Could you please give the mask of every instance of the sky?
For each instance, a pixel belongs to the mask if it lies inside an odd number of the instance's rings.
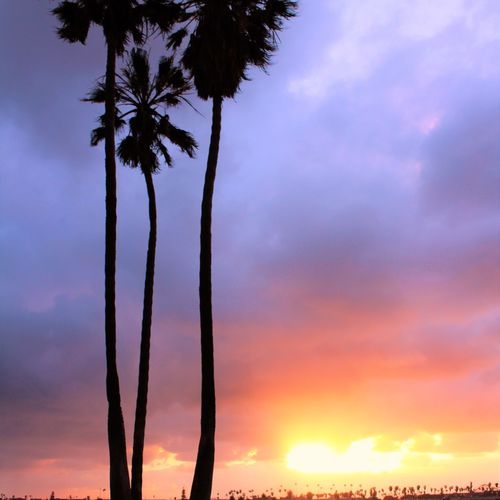
[[[230,489],[269,491],[341,490],[348,486],[475,484],[500,481],[500,64],[500,5],[494,0],[301,0],[298,17],[287,23],[268,74],[253,70],[234,100],[224,102],[220,157],[214,201],[213,248],[214,324],[218,413],[213,495],[225,496]],[[103,148],[89,146],[89,135],[102,108],[80,101],[104,70],[104,45],[99,31],[92,31],[86,46],[64,44],[56,38],[51,0],[0,1],[0,490],[7,495],[108,495],[104,342],[104,181]],[[200,146],[194,161],[171,149],[176,164],[155,176],[159,210],[150,394],[146,435],[144,497],[179,497],[183,486],[189,491],[198,441],[200,376],[197,280],[200,203],[210,124],[210,104],[190,97],[199,114],[187,107],[169,112],[173,122],[193,132]],[[128,448],[132,438],[148,220],[145,183],[138,171],[119,166],[117,287],[118,357]]]

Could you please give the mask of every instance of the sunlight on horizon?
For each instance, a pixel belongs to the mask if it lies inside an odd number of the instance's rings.
[[[351,473],[367,472],[372,473],[390,472],[399,468],[407,451],[403,445],[399,451],[383,452],[375,450],[376,438],[370,437],[357,441],[353,441],[347,450],[343,452],[338,452],[333,448],[323,443],[302,443],[293,447],[286,457],[287,467],[298,472],[314,474]]]

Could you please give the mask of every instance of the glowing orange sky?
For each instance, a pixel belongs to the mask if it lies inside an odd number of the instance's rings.
[[[300,15],[289,23],[268,76],[256,72],[234,101],[225,104],[219,169],[214,206],[214,311],[218,416],[214,496],[235,489],[262,491],[350,489],[350,484],[363,486],[468,484],[500,481],[500,262],[499,213],[500,10],[495,2],[451,0],[408,2],[397,0],[301,0]],[[87,147],[97,111],[78,101],[103,69],[102,43],[94,32],[87,47],[69,47],[56,39],[48,2],[34,2],[28,16],[23,1],[2,4],[0,52],[7,77],[0,82],[0,98],[5,111],[0,121],[0,148],[4,162],[0,186],[2,279],[0,283],[0,490],[7,494],[103,496],[108,487],[105,415],[102,280],[103,212],[102,151]],[[157,176],[159,231],[150,391],[145,457],[144,498],[179,497],[183,486],[189,491],[198,438],[200,369],[197,291],[198,217],[209,121],[186,109],[178,115],[201,143],[197,161],[176,157],[175,168]],[[132,171],[119,169],[118,354],[127,437],[130,446],[138,357],[147,210],[141,179]],[[322,444],[326,464],[324,474],[306,474],[287,467],[287,455],[298,445]],[[20,19],[31,38],[19,41]],[[366,469],[375,462],[387,465],[374,473]],[[196,102],[205,117],[210,109]]]

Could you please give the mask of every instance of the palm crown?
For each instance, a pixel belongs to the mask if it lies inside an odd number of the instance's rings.
[[[59,37],[71,43],[79,42],[85,44],[91,24],[95,24],[103,27],[104,35],[107,40],[111,39],[115,41],[118,53],[122,53],[130,34],[137,43],[141,43],[143,39],[136,11],[137,4],[136,0],[64,0],[52,11],[59,21],[60,25],[57,31]]]
[[[132,167],[140,167],[143,171],[156,172],[159,168],[159,156],[162,156],[167,165],[172,166],[172,158],[163,141],[168,140],[190,156],[194,156],[197,145],[191,134],[174,126],[166,112],[166,108],[178,105],[182,100],[186,100],[185,94],[191,87],[180,69],[170,57],[162,57],[159,62],[157,74],[151,76],[148,54],[144,50],[135,48],[131,50],[128,60],[121,74],[117,75],[116,97],[117,109],[115,126],[119,131],[125,124],[125,120],[128,116],[128,133],[119,143],[117,151],[118,156],[123,163]],[[99,103],[104,101],[105,95],[104,85],[100,81],[86,100]],[[100,119],[101,125],[92,131],[91,144],[95,145],[105,138],[104,114]]]
[[[277,49],[277,33],[282,29],[284,20],[293,17],[296,12],[297,2],[293,0],[186,0],[181,3],[188,20],[186,24],[170,35],[169,45],[175,48],[179,47],[188,33],[188,25],[195,20],[196,25],[190,36],[182,61],[193,77],[199,96],[204,99],[216,96],[223,97],[233,97],[238,90],[242,80],[248,79],[247,72],[250,65],[263,69],[269,64],[271,54]]]
[[[173,0],[146,0],[140,3],[135,0],[64,0],[52,11],[60,23],[57,33],[60,38],[71,43],[80,43],[85,44],[91,24],[102,26],[106,40],[112,39],[116,45],[117,53],[122,55],[130,36],[136,44],[143,44],[147,26],[156,26],[164,32],[168,32],[174,24],[181,19],[181,5]]]

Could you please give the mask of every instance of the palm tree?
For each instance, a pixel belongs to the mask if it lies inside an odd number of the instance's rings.
[[[212,100],[212,127],[203,192],[201,212],[199,290],[202,379],[201,404],[201,432],[195,469],[190,498],[194,500],[210,500],[214,462],[215,444],[216,406],[214,372],[212,306],[211,249],[212,204],[219,148],[223,99],[234,97],[242,81],[248,79],[247,70],[251,65],[265,70],[271,55],[277,49],[278,33],[283,28],[283,22],[296,14],[297,2],[293,0],[181,0],[181,4],[186,12],[187,22],[170,37],[170,46],[178,49],[192,24],[193,28],[181,61],[192,77],[199,97]]]
[[[165,112],[166,108],[180,104],[190,87],[180,68],[176,67],[172,58],[160,58],[157,74],[152,77],[147,53],[140,49],[133,48],[116,86],[116,100],[118,108],[116,124],[119,129],[125,125],[125,118],[128,117],[128,133],[120,142],[117,150],[118,156],[123,163],[134,168],[140,167],[145,179],[149,205],[149,220],[150,224],[145,277],[138,386],[135,417],[132,465],[132,500],[142,500],[142,474],[147,405],[154,278],[157,230],[157,214],[153,174],[160,169],[160,155],[168,166],[172,166],[172,159],[163,141],[168,140],[193,158],[197,145],[191,134],[174,126]],[[92,132],[91,145],[97,145],[105,136],[104,117],[101,117],[101,125]],[[87,100],[94,102],[102,102],[105,97],[105,90],[103,84],[98,84]]]
[[[106,389],[108,404],[108,440],[110,460],[110,493],[112,499],[127,500],[131,498],[129,476],[127,463],[124,425],[121,404],[118,373],[116,362],[116,320],[115,297],[116,247],[116,203],[115,120],[115,71],[117,55],[123,53],[129,34],[133,35],[137,42],[141,41],[142,36],[138,26],[132,22],[135,0],[75,0],[62,2],[52,11],[60,23],[57,32],[60,38],[71,43],[79,42],[85,44],[91,24],[96,24],[103,29],[107,50],[106,57],[104,135],[105,141],[106,211],[105,234],[105,333],[106,355]]]
[[[129,474],[127,463],[125,435],[116,358],[116,314],[115,299],[117,202],[116,193],[116,163],[115,159],[116,85],[115,77],[117,56],[122,56],[130,36],[137,43],[143,43],[145,29],[149,26],[158,26],[163,32],[167,32],[179,18],[181,13],[180,6],[172,0],[146,0],[140,4],[135,0],[63,0],[52,11],[60,23],[57,33],[60,38],[70,43],[86,43],[90,26],[94,24],[102,28],[107,48],[104,93],[105,117],[103,121],[105,148],[105,184],[106,188],[105,207],[106,212],[105,231],[105,335],[106,357],[106,391],[108,403],[108,441],[110,461],[110,495],[112,500],[127,500],[131,498]]]

